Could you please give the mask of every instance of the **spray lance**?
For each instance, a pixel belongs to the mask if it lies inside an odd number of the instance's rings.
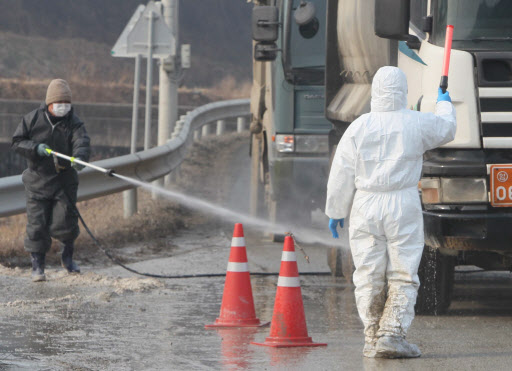
[[[447,25],[446,29],[445,44],[444,57],[443,61],[442,74],[440,83],[440,87],[444,95],[448,87],[448,77],[450,58],[452,44],[454,25]]]
[[[103,173],[108,176],[114,176],[114,170],[110,169],[106,169],[92,164],[81,160],[74,157],[68,156],[54,151],[49,148],[45,150],[50,154],[56,157],[58,157],[69,161],[72,163],[76,163],[83,166],[88,167]]]
[[[70,203],[72,208],[76,209],[77,215],[83,226],[96,245],[112,262],[133,273],[147,277],[176,279],[181,278],[212,277],[224,277],[225,274],[210,273],[200,274],[170,275],[165,275],[146,273],[140,272],[128,266],[123,263],[101,244],[88,227],[81,215],[79,211],[73,203]],[[126,181],[130,178],[117,174],[111,169],[106,169],[72,157],[54,151],[50,149],[46,149],[47,152],[55,158],[61,158],[80,165],[91,168],[95,170],[103,173],[108,176],[115,177]],[[264,276],[273,275],[277,275],[280,273],[270,272],[253,272],[252,275]],[[303,272],[302,275],[329,275],[329,272]],[[297,246],[302,252],[309,264],[309,258],[301,247],[296,244]],[[140,183],[140,182],[132,179],[131,183]],[[290,234],[295,241],[294,237],[290,232],[286,234]]]

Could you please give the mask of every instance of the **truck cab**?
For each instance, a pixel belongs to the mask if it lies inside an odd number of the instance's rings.
[[[328,0],[327,57],[327,115],[337,113],[329,109],[344,86],[368,84],[379,66],[385,64],[396,65],[405,72],[408,82],[408,105],[410,109],[434,113],[442,67],[446,25],[454,25],[448,89],[457,112],[457,131],[454,141],[425,154],[422,177],[419,188],[422,200],[425,229],[425,249],[419,273],[422,285],[419,292],[417,310],[426,313],[442,313],[449,307],[455,265],[475,265],[481,268],[496,270],[510,269],[512,265],[512,229],[507,227],[512,221],[512,174],[510,170],[512,162],[512,22],[512,2],[505,0],[384,0],[361,2],[354,0]],[[343,42],[343,35],[354,34],[353,29],[375,32],[367,37],[374,46],[354,48]],[[351,109],[339,108],[337,117],[329,117],[341,135],[347,124],[339,114],[340,109],[347,118]],[[352,87],[344,96],[345,103],[357,95],[358,88]],[[345,71],[341,78],[332,81],[328,72],[341,70]],[[373,52],[378,47],[385,60],[379,61]],[[366,74],[368,79],[357,81],[349,76]],[[363,62],[351,65],[354,55]],[[337,61],[332,55],[334,48],[337,53]],[[365,113],[361,112],[351,111],[355,116]],[[339,107],[348,106],[342,102]]]
[[[446,26],[451,24],[455,25],[450,76],[450,90],[457,113],[458,128],[455,140],[447,146],[429,152],[425,155],[423,177],[421,181],[427,246],[440,255],[437,260],[441,270],[450,269],[453,264],[468,264],[491,270],[503,270],[512,268],[512,247],[508,242],[512,237],[510,226],[512,219],[512,195],[509,191],[510,187],[497,177],[502,164],[512,164],[512,24],[512,4],[508,1],[432,1],[430,11],[425,0],[412,9],[411,27],[425,47],[417,53],[420,58],[424,56],[426,63],[439,70]],[[420,110],[432,109],[433,99],[429,98]],[[507,187],[504,194],[494,195],[502,182]],[[426,84],[430,74],[426,72],[420,84]],[[422,33],[420,18],[428,20]],[[450,299],[439,297],[440,301],[448,305]],[[437,285],[449,285],[453,280],[450,276],[448,281]],[[404,58],[404,67],[411,65],[411,61]]]
[[[282,224],[308,225],[312,209],[323,207],[325,197],[325,185],[328,177],[329,157],[328,135],[332,127],[324,114],[325,97],[324,90],[325,68],[326,0],[317,0],[306,2],[298,0],[256,1],[253,16],[254,61],[253,87],[251,98],[251,133],[252,178],[251,185],[251,210],[254,215],[265,215]],[[273,236],[276,241],[282,236]]]

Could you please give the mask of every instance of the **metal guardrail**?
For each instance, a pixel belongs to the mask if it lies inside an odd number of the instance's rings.
[[[193,141],[193,132],[214,121],[249,116],[249,99],[238,99],[207,104],[187,113],[178,123],[172,138],[164,145],[144,151],[94,162],[95,165],[106,168],[114,169],[117,173],[144,181],[150,181],[160,178],[169,173],[180,165],[185,158],[189,148]],[[106,177],[102,174],[91,169],[84,169],[80,174],[80,183],[78,195],[78,200],[81,201],[119,192],[133,187],[115,177]],[[25,189],[21,179],[21,175],[8,177],[0,178],[0,218],[25,212]]]

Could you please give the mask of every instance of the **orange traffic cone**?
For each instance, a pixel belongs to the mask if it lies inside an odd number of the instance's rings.
[[[205,326],[206,328],[219,327],[257,327],[266,325],[269,322],[261,324],[259,318],[256,318],[249,272],[242,223],[235,224],[228,265],[222,302],[219,319],[218,317],[214,324]]]
[[[270,336],[262,343],[252,342],[252,344],[273,347],[325,346],[328,344],[322,343],[313,343],[311,337],[308,336],[299,278],[293,239],[290,235],[285,238],[280,271],[272,321],[271,322]]]

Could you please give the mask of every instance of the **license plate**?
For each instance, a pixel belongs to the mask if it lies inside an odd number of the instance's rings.
[[[499,165],[491,165],[490,170],[490,178],[491,200],[491,205],[494,207],[512,207],[512,164],[501,164]]]

